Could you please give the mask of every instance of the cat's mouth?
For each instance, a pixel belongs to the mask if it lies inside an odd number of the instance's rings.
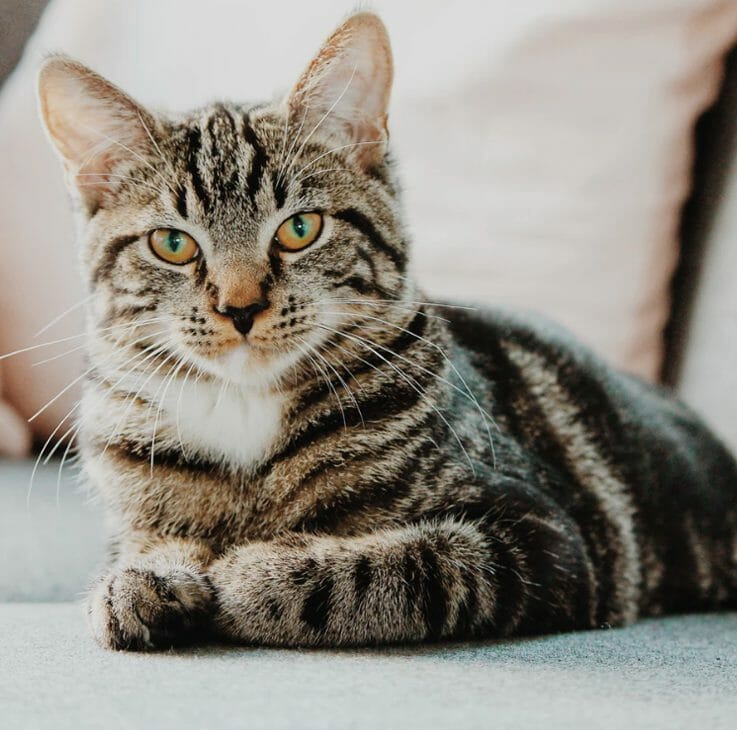
[[[318,333],[312,320],[298,303],[287,302],[254,312],[250,323],[243,322],[248,312],[237,322],[233,313],[199,311],[178,321],[174,338],[182,355],[200,369],[217,378],[235,383],[249,384],[269,381],[273,384],[284,373],[303,359]]]
[[[187,347],[189,360],[193,360],[198,368],[221,380],[243,385],[272,385],[278,377],[300,359],[302,353],[292,348],[286,347],[284,341],[278,342],[265,338],[247,337],[238,337],[222,342],[204,349]]]

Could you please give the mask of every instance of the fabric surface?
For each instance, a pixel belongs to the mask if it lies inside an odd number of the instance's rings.
[[[87,634],[81,607],[71,604],[0,604],[0,632],[4,638],[0,661],[0,714],[3,726],[17,730],[65,730],[143,728],[182,730],[189,728],[314,729],[412,728],[492,728],[522,730],[690,729],[733,730],[737,713],[737,615],[693,616],[642,622],[628,629],[580,633],[523,640],[352,651],[298,651],[214,646],[146,655],[105,652],[94,645]]]
[[[67,465],[59,481],[59,462],[39,466],[32,480],[33,461],[0,462],[0,601],[72,601],[78,598],[87,585],[96,567],[104,558],[105,525],[101,509],[89,500],[79,487],[75,470]]]
[[[668,313],[667,287],[675,259],[680,205],[688,192],[693,122],[718,89],[723,53],[737,35],[737,4],[728,0],[547,0],[433,3],[376,1],[375,5],[385,18],[395,47],[397,76],[390,123],[403,177],[418,276],[433,297],[456,296],[542,311],[562,322],[615,363],[654,378],[660,367],[662,328]],[[42,53],[62,49],[98,69],[147,104],[177,110],[215,98],[259,98],[289,87],[315,49],[350,6],[343,0],[314,0],[308,13],[296,1],[183,3],[177,0],[147,3],[142,0],[53,0],[17,69],[0,94],[0,238],[5,258],[0,280],[0,352],[28,345],[35,330],[84,296],[75,269],[72,224],[59,166],[43,137],[35,112],[34,78]],[[7,399],[27,418],[67,385],[81,369],[81,352],[66,344],[71,354],[35,369],[31,364],[60,350],[27,353],[5,363]],[[74,403],[74,386],[33,421],[37,434],[48,434]],[[48,333],[59,338],[80,332],[81,317],[78,309]]]

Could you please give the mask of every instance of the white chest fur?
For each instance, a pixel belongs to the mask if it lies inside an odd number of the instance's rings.
[[[213,459],[239,465],[246,468],[257,465],[270,451],[279,433],[283,408],[283,399],[278,395],[260,388],[245,387],[232,384],[224,386],[217,382],[195,382],[193,377],[182,388],[176,383],[167,394],[160,418],[160,425],[168,430],[170,435],[175,435],[187,452],[205,455]]]

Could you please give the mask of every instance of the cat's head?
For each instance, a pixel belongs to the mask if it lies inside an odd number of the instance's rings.
[[[135,356],[144,346],[158,357],[169,354],[212,375],[245,382],[270,381],[337,335],[362,303],[399,298],[403,292],[407,254],[388,157],[386,122],[392,75],[391,51],[385,28],[375,14],[354,14],[328,39],[285,99],[255,106],[219,103],[176,118],[163,117],[145,108],[88,68],[64,57],[51,57],[42,67],[39,80],[40,108],[50,139],[63,160],[67,181],[78,208],[83,269],[93,294],[93,355],[109,358],[119,369],[123,356]]]

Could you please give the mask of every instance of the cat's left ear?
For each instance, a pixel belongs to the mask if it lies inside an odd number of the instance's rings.
[[[150,113],[113,84],[82,64],[64,56],[55,56],[46,60],[39,73],[38,84],[39,107],[50,140],[63,161],[71,189],[83,199],[90,209],[95,209],[110,190],[120,181],[122,169],[126,164],[140,160],[150,153],[151,133],[156,123]]]
[[[301,126],[304,137],[319,125],[314,134],[330,135],[338,146],[342,142],[351,155],[367,168],[382,160],[386,150],[388,106],[393,76],[393,65],[390,43],[384,23],[374,13],[362,12],[353,15],[330,36],[304,72],[287,99],[291,125]]]

